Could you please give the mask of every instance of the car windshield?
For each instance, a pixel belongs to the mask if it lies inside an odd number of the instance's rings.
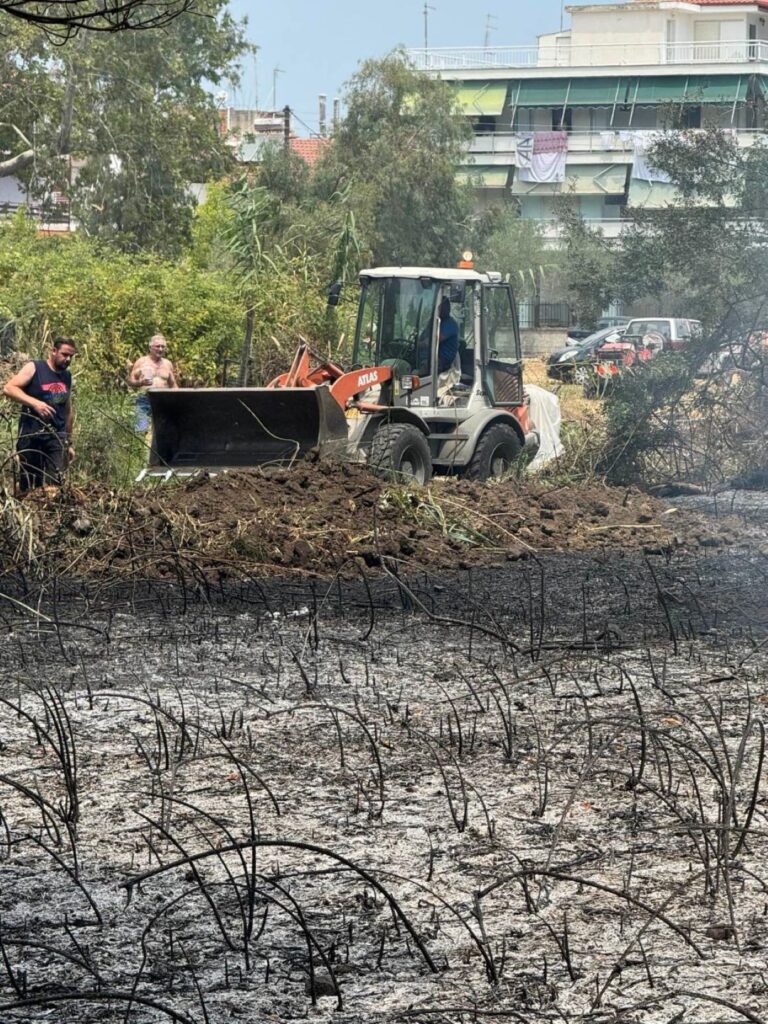
[[[668,340],[671,336],[671,326],[669,320],[655,319],[638,319],[630,322],[627,328],[627,333],[632,336],[643,336],[650,333],[658,333]]]
[[[586,356],[590,354],[601,344],[614,335],[619,335],[623,333],[622,329],[615,327],[608,327],[591,335],[582,342],[575,353],[575,357]]]

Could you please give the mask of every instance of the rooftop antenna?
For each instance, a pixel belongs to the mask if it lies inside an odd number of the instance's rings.
[[[484,48],[488,48],[490,44],[490,36],[492,31],[496,30],[497,26],[497,17],[489,13],[486,16],[486,20],[484,40]]]
[[[254,108],[258,110],[259,106],[259,73],[258,62],[259,52],[261,48],[259,45],[254,45]]]
[[[423,6],[424,28],[424,49],[428,50],[428,30],[429,12],[437,9],[425,1]]]
[[[277,83],[278,75],[285,72],[276,65],[273,69],[273,77],[272,100],[272,111],[276,110],[277,104]]]

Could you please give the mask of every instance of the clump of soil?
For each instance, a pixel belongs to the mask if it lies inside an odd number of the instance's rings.
[[[640,491],[592,484],[565,486],[518,480],[482,483],[446,478],[436,479],[429,488],[409,488],[384,482],[359,465],[308,460],[289,468],[240,471],[139,486],[126,495],[96,488],[26,498],[26,509],[34,509],[41,557],[81,576],[103,571],[166,575],[187,570],[232,575],[259,570],[300,572],[321,575],[356,572],[358,565],[439,569],[498,563],[547,551],[579,551],[618,546],[656,553],[678,547],[710,547],[747,542],[743,526],[709,521],[695,513],[676,511]]]

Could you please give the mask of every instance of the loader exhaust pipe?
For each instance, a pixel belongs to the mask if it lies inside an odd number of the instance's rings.
[[[203,469],[239,468],[291,462],[317,447],[323,455],[344,455],[347,441],[347,423],[343,411],[326,386],[308,388],[157,389],[148,391],[152,411],[153,439],[149,462],[150,470],[173,470],[182,472]]]

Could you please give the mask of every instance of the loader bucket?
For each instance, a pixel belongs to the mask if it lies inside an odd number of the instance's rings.
[[[153,439],[149,463],[150,470],[171,470],[183,472],[189,470],[246,467],[291,461],[317,446],[324,453],[343,454],[347,440],[347,427],[344,413],[326,386],[300,388],[231,388],[152,390],[148,392],[152,411]]]

